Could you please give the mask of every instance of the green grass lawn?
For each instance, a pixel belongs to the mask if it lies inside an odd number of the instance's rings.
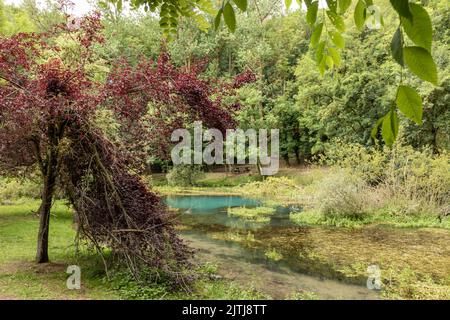
[[[102,277],[96,277],[91,274],[82,276],[83,285],[81,290],[68,290],[66,286],[66,269],[68,265],[73,264],[86,265],[79,259],[85,259],[85,257],[76,258],[74,242],[76,233],[72,225],[72,216],[69,208],[61,202],[56,202],[52,211],[49,240],[49,251],[51,263],[39,265],[33,262],[36,246],[38,223],[38,218],[34,213],[40,205],[38,201],[31,200],[21,204],[0,207],[0,296],[6,298],[45,299],[94,299],[115,298],[119,297],[103,283]]]
[[[38,225],[38,219],[35,213],[39,206],[39,201],[31,201],[22,204],[6,206],[2,206],[0,210],[0,227],[1,231],[0,236],[0,243],[2,243],[2,249],[0,253],[0,263],[11,261],[28,261],[32,260],[36,245]],[[61,202],[56,202],[52,210],[50,234],[50,243],[49,250],[54,261],[68,258],[73,250],[73,244],[67,240],[75,238],[75,231],[71,226],[72,216],[70,210]]]

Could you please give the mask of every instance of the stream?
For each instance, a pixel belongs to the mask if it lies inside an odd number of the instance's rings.
[[[237,196],[170,196],[165,199],[168,206],[180,212],[181,234],[190,246],[196,249],[198,258],[202,261],[207,261],[218,265],[219,274],[224,277],[246,286],[251,287],[275,299],[291,298],[294,293],[303,292],[312,292],[321,299],[378,299],[379,295],[377,291],[366,289],[366,279],[348,280],[330,272],[327,267],[321,264],[315,264],[311,258],[303,259],[298,255],[304,253],[308,258],[309,249],[321,243],[311,243],[311,233],[317,232],[317,228],[301,227],[291,223],[289,216],[290,211],[301,212],[301,208],[293,206],[289,207],[277,207],[269,222],[263,223],[251,222],[238,217],[231,217],[226,213],[229,207],[244,207],[251,208],[260,205],[258,201]]]

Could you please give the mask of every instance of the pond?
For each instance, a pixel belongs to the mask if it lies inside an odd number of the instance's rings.
[[[279,226],[292,226],[289,216],[289,212],[301,210],[297,207],[283,207],[281,206],[275,207],[275,213],[270,216],[270,221],[263,224],[244,220],[243,218],[229,216],[227,213],[228,208],[239,207],[253,208],[261,206],[261,202],[256,200],[235,196],[171,196],[166,198],[166,202],[169,207],[179,209],[182,214],[181,219],[182,222],[189,225],[195,224],[212,225],[218,225],[235,228],[252,230],[268,226],[269,225],[274,227]]]
[[[330,299],[378,299],[378,292],[366,288],[365,279],[358,279],[352,283],[339,279],[339,275],[331,273],[321,264],[314,265],[314,260],[309,259],[307,254],[303,260],[299,254],[308,253],[309,248],[315,245],[308,234],[316,229],[294,226],[289,219],[289,213],[293,211],[297,212],[302,209],[298,207],[276,207],[275,212],[267,223],[250,222],[238,217],[232,217],[227,214],[228,207],[242,207],[253,208],[261,205],[258,201],[237,196],[168,196],[165,202],[172,208],[180,210],[181,234],[191,247],[197,249],[197,256],[203,261],[207,261],[219,265],[219,272],[222,276],[242,284],[250,286],[274,298],[287,298],[298,292],[314,292],[319,298]]]

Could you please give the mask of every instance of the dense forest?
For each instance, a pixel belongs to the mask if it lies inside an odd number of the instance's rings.
[[[0,245],[7,244],[0,254],[0,298],[151,299],[339,299],[449,299],[450,189],[450,8],[447,0],[405,1],[423,25],[411,25],[391,0],[338,1],[340,16],[320,1],[232,1],[193,1],[201,10],[177,13],[173,21],[170,1],[135,1],[91,1],[91,16],[71,16],[68,1],[49,1],[44,5],[28,0],[13,4],[0,0]],[[274,177],[261,175],[261,165],[175,165],[170,156],[174,144],[170,134],[178,128],[194,129],[194,120],[223,132],[227,129],[279,129],[280,169]],[[426,51],[437,74],[414,68],[398,56],[398,40],[403,51],[411,47]],[[83,292],[66,290],[60,263],[80,265],[84,273]],[[374,3],[382,18],[376,27],[370,27],[365,7],[361,23],[357,10]],[[361,293],[374,267],[381,272],[373,287]],[[413,28],[426,28],[429,15],[433,32],[428,35]],[[38,234],[36,261],[45,265],[31,264]],[[409,107],[399,103],[400,92]],[[332,280],[326,287],[319,279]]]

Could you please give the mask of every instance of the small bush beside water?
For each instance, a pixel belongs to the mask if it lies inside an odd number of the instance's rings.
[[[367,194],[368,189],[365,183],[362,179],[343,171],[338,173],[330,174],[318,183],[316,199],[318,211],[326,217],[342,217],[357,220],[364,218],[368,211]]]
[[[198,179],[202,176],[202,172],[200,166],[186,165],[177,165],[172,168],[166,176],[169,186],[175,186],[186,187],[193,186]]]

